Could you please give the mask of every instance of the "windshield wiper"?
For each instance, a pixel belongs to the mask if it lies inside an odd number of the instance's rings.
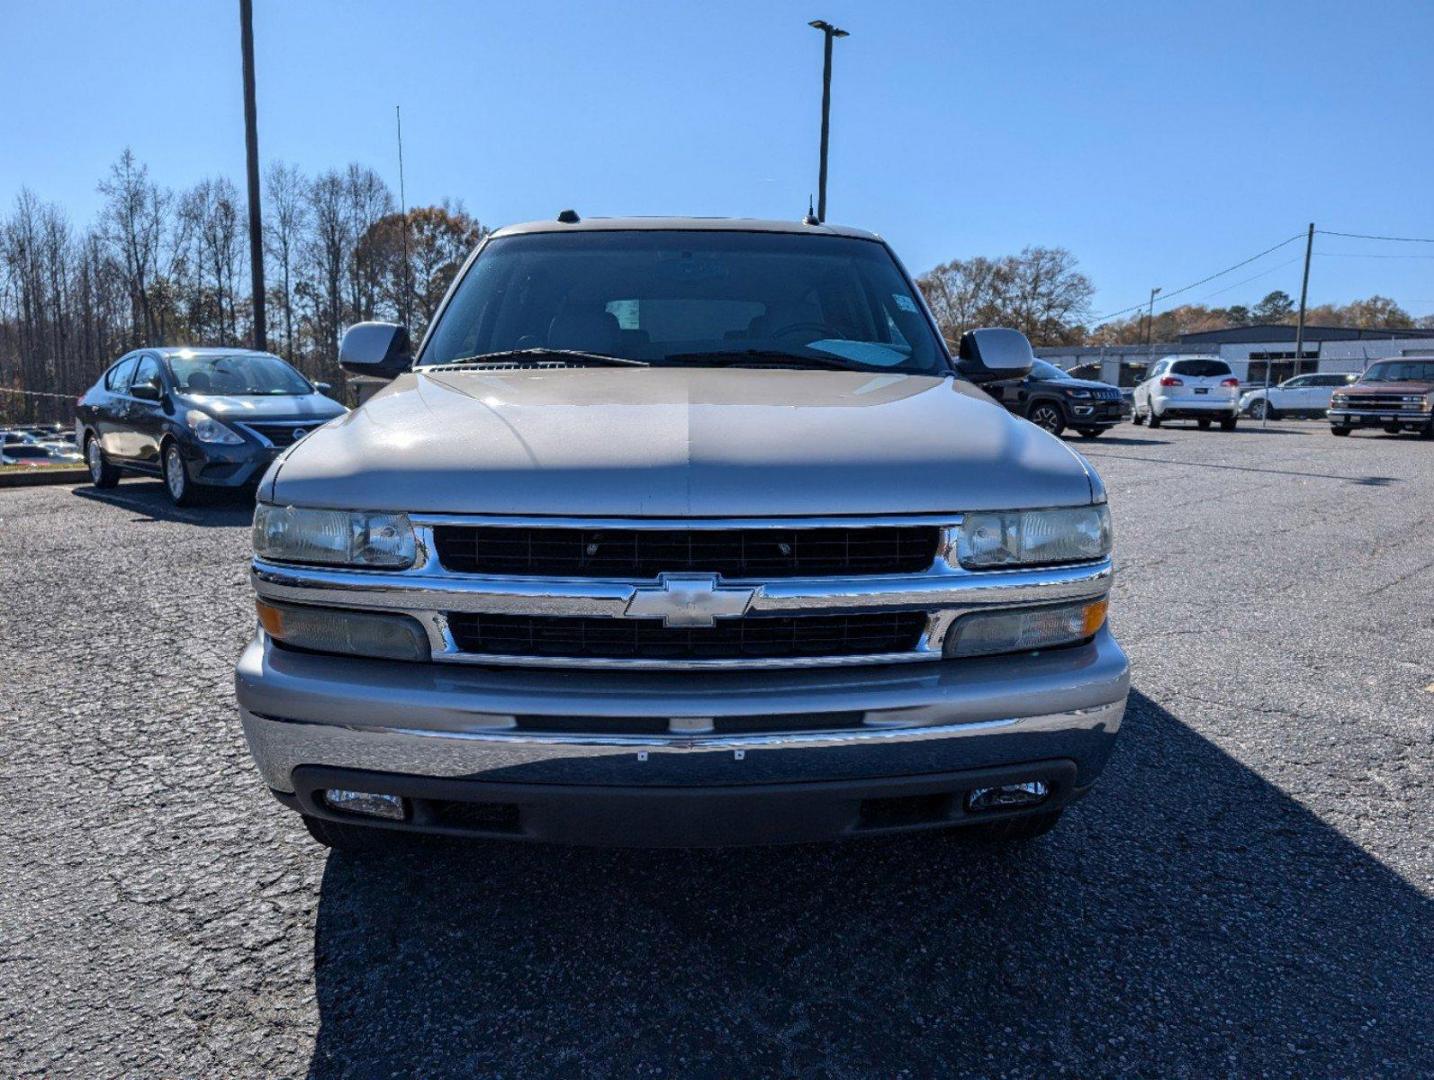
[[[547,360],[598,366],[649,366],[646,361],[585,351],[536,347],[522,349],[504,350],[460,358],[434,365],[439,368],[460,365],[500,364],[525,361],[540,362]]]
[[[780,350],[747,349],[669,354],[665,359],[669,361],[679,361],[697,366],[707,365],[729,367],[751,366],[813,368],[844,371],[863,370],[877,370],[855,362],[849,362],[827,357],[812,356]]]

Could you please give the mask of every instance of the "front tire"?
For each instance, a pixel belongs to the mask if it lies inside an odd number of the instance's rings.
[[[197,500],[196,485],[190,480],[177,444],[169,441],[164,447],[162,454],[163,474],[166,491],[172,503],[178,507],[192,506]]]
[[[1332,426],[1330,430],[1332,435],[1339,437],[1345,437],[1349,436],[1351,432],[1351,427]]]
[[[1152,408],[1148,417],[1148,424],[1151,429],[1157,429],[1161,427],[1162,421],[1160,417],[1156,414]]]
[[[1083,438],[1090,439],[1094,439],[1100,436],[1104,430],[1103,428],[1082,428],[1077,431]]]
[[[98,436],[92,434],[87,440],[85,446],[86,459],[93,487],[100,489],[114,488],[120,480],[119,470],[109,462],[100,444]]]
[[[1037,426],[1051,434],[1058,436],[1062,433],[1066,426],[1063,412],[1059,406],[1051,402],[1039,402],[1031,408],[1028,414],[1028,419]]]
[[[1280,415],[1278,411],[1262,399],[1254,401],[1249,409],[1249,414],[1253,419],[1262,420],[1267,418],[1271,420],[1279,419]]]
[[[1133,410],[1131,416],[1131,423],[1136,426],[1141,426],[1144,424],[1145,420],[1144,416],[1137,410]]]

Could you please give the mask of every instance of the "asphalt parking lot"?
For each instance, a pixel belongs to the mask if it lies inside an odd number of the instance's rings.
[[[1434,1065],[1434,798],[1434,442],[1380,435],[1333,439],[1323,423],[1244,424],[1233,434],[1123,426],[1096,442],[1073,441],[1103,472],[1116,520],[1119,570],[1112,620],[1133,661],[1135,691],[1117,752],[1099,787],[1048,837],[1006,852],[930,837],[790,849],[672,853],[488,846],[368,859],[326,854],[267,793],[250,765],[232,705],[231,668],[254,618],[246,578],[248,508],[232,504],[173,511],[156,482],[0,491],[0,1076],[636,1076],[1429,1075]]]

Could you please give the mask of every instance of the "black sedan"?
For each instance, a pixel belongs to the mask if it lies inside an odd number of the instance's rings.
[[[111,487],[126,471],[161,477],[172,501],[179,506],[192,502],[203,488],[237,488],[257,484],[274,457],[310,431],[347,410],[327,395],[328,385],[312,383],[279,357],[249,350],[164,347],[136,350],[116,362],[77,403],[76,436],[96,487]]]
[[[1068,427],[1087,438],[1094,438],[1123,420],[1122,396],[1119,388],[1105,383],[1071,378],[1068,374],[1048,362],[1036,360],[1029,374],[1022,380],[987,384],[982,388],[1013,413],[1058,436]]]

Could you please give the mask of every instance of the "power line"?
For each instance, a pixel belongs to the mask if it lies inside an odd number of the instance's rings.
[[[1434,259],[1434,255],[1420,254],[1353,253],[1347,252],[1334,252],[1316,251],[1316,255],[1324,257],[1369,258],[1373,259],[1418,260]]]
[[[1162,303],[1174,296],[1182,294],[1251,263],[1284,247],[1290,243],[1306,237],[1306,233],[1302,231],[1260,252],[1196,281],[1176,289],[1162,292],[1160,298]],[[1095,318],[1097,323],[1103,322],[1117,316],[1147,307],[1147,301]]]
[[[1196,302],[1204,301],[1223,294],[1267,276],[1276,271],[1298,263],[1302,261],[1302,256],[1297,256],[1271,268],[1199,297]]]
[[[1317,232],[1323,235],[1380,241],[1397,242],[1426,243],[1434,243],[1434,238],[1405,237],[1351,233],[1319,229]]]

